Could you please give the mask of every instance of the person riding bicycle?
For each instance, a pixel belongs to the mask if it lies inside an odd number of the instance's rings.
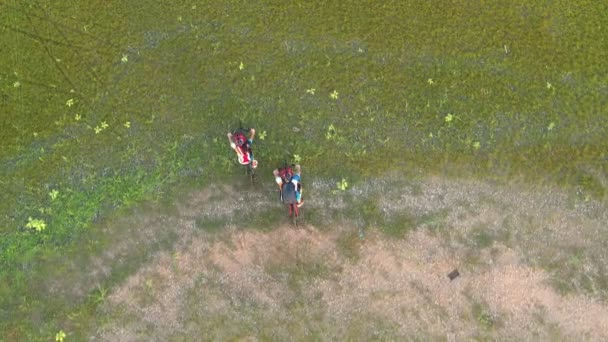
[[[297,165],[286,166],[274,170],[273,173],[275,180],[279,187],[280,192],[282,201],[287,202],[290,197],[294,197],[296,203],[298,207],[302,206],[304,202],[301,197],[302,192],[301,177],[301,167],[298,163]]]
[[[250,165],[254,170],[257,166],[257,160],[254,159],[252,148],[253,140],[255,136],[255,129],[251,128],[248,133],[249,133],[248,138],[243,130],[238,130],[234,132],[229,132],[227,135],[231,148],[236,152],[238,161],[242,165]]]

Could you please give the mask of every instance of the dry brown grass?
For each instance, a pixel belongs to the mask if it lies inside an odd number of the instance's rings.
[[[199,217],[214,219],[230,214],[225,207],[230,188],[213,187],[191,195],[186,203],[180,205],[177,215],[166,228],[180,232],[178,240],[171,249],[158,252],[152,259],[113,290],[101,310],[107,319],[91,336],[97,339],[122,341],[200,339],[275,340],[330,339],[436,339],[452,341],[478,339],[519,340],[608,340],[608,306],[602,297],[606,290],[600,287],[603,275],[593,273],[607,261],[601,245],[607,240],[598,235],[606,218],[604,203],[573,202],[568,195],[553,189],[530,189],[477,182],[434,179],[419,181],[417,192],[403,191],[387,192],[385,199],[377,204],[382,216],[408,212],[413,226],[402,239],[388,238],[373,227],[367,227],[365,239],[358,238],[359,229],[345,221],[321,232],[310,224],[296,229],[286,225],[266,231],[244,229],[228,220],[221,232],[212,234],[196,227],[192,222]],[[577,262],[555,267],[552,262],[573,259],[571,247],[582,253]],[[576,280],[587,277],[596,285],[596,292],[577,286]],[[572,274],[565,289],[556,282],[556,276]],[[318,209],[325,205],[324,201],[308,198],[307,206]],[[456,267],[462,275],[451,282],[446,275]],[[365,189],[382,189],[387,184],[375,183]],[[361,191],[359,197],[374,196]]]

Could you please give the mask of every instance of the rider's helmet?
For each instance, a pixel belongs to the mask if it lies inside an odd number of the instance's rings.
[[[290,182],[293,176],[293,170],[291,166],[285,166],[279,170],[279,175],[285,183],[286,182]]]
[[[237,146],[244,146],[247,142],[247,138],[243,132],[241,131],[236,131],[235,133],[234,131],[233,137],[234,141]]]

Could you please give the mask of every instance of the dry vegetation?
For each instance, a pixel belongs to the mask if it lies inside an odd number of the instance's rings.
[[[360,236],[361,227],[356,218],[334,219],[333,224],[306,225],[296,228],[285,225],[263,230],[243,228],[236,218],[221,226],[218,220],[235,214],[230,211],[251,202],[254,208],[269,200],[264,193],[245,194],[241,200],[234,201],[234,191],[228,187],[213,186],[190,195],[170,220],[146,221],[150,230],[174,230],[178,237],[172,248],[162,249],[113,289],[99,310],[104,318],[92,333],[94,339],[127,341],[150,340],[227,339],[260,340],[343,339],[362,340],[379,339],[466,340],[471,339],[530,340],[600,340],[608,338],[608,307],[606,303],[604,238],[599,234],[606,219],[605,204],[573,200],[568,194],[549,188],[524,189],[518,186],[431,178],[401,184],[394,192],[386,189],[396,180],[386,179],[360,185],[349,191],[359,196],[351,205],[368,198],[377,198],[375,191],[384,191],[387,197],[377,202],[377,216],[398,216],[408,212],[408,219],[399,221],[404,225],[402,238],[382,233],[382,224],[365,227],[365,236]],[[319,199],[308,198],[308,215],[331,209]],[[461,275],[452,282],[446,275],[456,267]]]

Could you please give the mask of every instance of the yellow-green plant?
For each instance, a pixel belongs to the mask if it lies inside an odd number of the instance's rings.
[[[106,121],[102,121],[99,125],[94,128],[95,134],[99,134],[102,131],[109,127],[109,126]]]
[[[58,331],[55,336],[55,341],[58,342],[63,342],[66,336],[65,332],[62,330]]]
[[[26,228],[29,228],[34,229],[37,231],[41,231],[45,229],[46,227],[46,223],[41,219],[34,219],[31,217],[28,218],[28,223],[26,224]]]
[[[55,200],[57,197],[59,193],[56,189],[54,189],[50,192],[49,193],[50,198],[51,196],[51,200]]]
[[[336,183],[338,189],[342,191],[345,191],[348,187],[348,183],[346,179],[342,178],[342,180],[341,181]]]
[[[328,140],[334,139],[337,134],[337,130],[336,129],[333,125],[334,124],[330,124],[328,127],[327,131],[325,135]]]
[[[104,302],[107,296],[108,290],[108,289],[101,285],[97,285],[97,290],[93,295],[92,294],[94,303],[97,304]]]

